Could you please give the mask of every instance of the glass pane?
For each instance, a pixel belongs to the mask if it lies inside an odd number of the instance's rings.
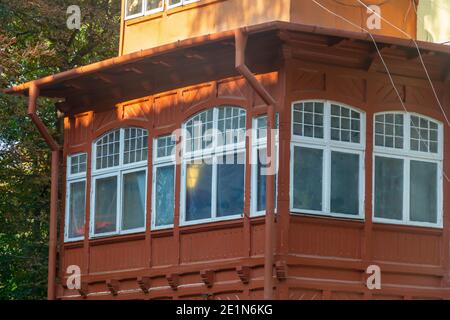
[[[244,187],[245,165],[245,159],[241,159],[246,156],[243,152],[239,154],[235,154],[231,156],[225,156],[221,157],[221,160],[217,167],[217,217],[231,216],[243,214],[244,208]]]
[[[168,5],[171,6],[179,4],[181,4],[182,0],[168,0]]]
[[[433,163],[417,161],[411,161],[410,166],[410,172],[411,176],[410,181],[410,219],[413,221],[422,222],[437,223],[437,164]]]
[[[95,226],[94,230],[95,234],[111,232],[116,232],[117,201],[117,177],[115,176],[111,177],[99,179],[96,180],[95,193]]]
[[[266,210],[266,177],[267,159],[266,161],[267,156],[266,149],[261,149],[257,151],[258,162],[257,163],[257,186],[256,195],[257,209],[256,207],[257,212],[264,211]],[[275,208],[277,204],[276,199],[276,186],[274,191],[275,195],[274,200],[275,198]],[[277,183],[277,176],[275,176],[275,186]]]
[[[160,8],[162,8],[163,4],[163,0],[147,0],[147,6],[146,10],[148,11],[153,10]]]
[[[129,173],[123,175],[123,196],[122,219],[122,230],[130,230],[145,227],[145,208],[146,186],[146,171],[140,171],[138,172]]]
[[[155,202],[156,218],[155,225],[159,227],[160,226],[173,225],[174,207],[175,203],[174,196],[174,184],[175,166],[171,165],[170,166],[160,167],[156,168],[155,187]]]
[[[294,152],[294,188],[293,193],[294,199],[294,208],[299,209],[315,210],[320,211],[322,210],[322,188],[323,150],[319,149],[314,149],[302,147],[295,147]]]
[[[358,215],[359,211],[359,163],[360,159],[358,154],[352,154],[337,152],[331,152],[331,212],[343,214]]]
[[[192,221],[211,218],[212,176],[212,164],[200,163],[202,164],[187,164],[186,177],[186,221]]]
[[[143,0],[127,0],[127,9],[126,16],[132,16],[143,12],[142,11]]]
[[[74,238],[81,237],[84,235],[85,213],[85,181],[81,181],[79,182],[75,182],[70,184],[69,197],[69,221],[68,238]]]
[[[402,159],[398,159],[379,157],[375,157],[375,217],[398,220],[402,220],[403,204],[403,170],[404,162]]]

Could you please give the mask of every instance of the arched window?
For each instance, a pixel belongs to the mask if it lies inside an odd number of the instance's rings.
[[[92,236],[99,236],[128,233],[143,231],[145,227],[146,197],[147,168],[148,148],[148,131],[140,128],[121,128],[107,133],[97,139],[93,146],[92,194],[91,221],[90,232]]]
[[[292,108],[291,172],[291,212],[354,218],[363,218],[364,188],[364,174],[365,126],[363,113],[353,108],[336,102],[318,101],[306,101],[293,103]]]
[[[442,125],[435,120],[419,115],[401,112],[376,113],[374,120],[374,199],[373,203],[374,221],[427,226],[442,226],[442,209],[441,205],[442,193],[442,176],[443,140]]]
[[[182,223],[187,224],[234,218],[242,216],[244,208],[245,161],[246,113],[244,109],[231,106],[222,106],[201,112],[185,122],[183,126],[184,131],[183,136],[182,191]]]

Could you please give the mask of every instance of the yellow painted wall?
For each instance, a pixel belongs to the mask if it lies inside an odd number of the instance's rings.
[[[417,36],[419,40],[441,43],[450,41],[450,0],[420,0],[418,8],[418,32]]]
[[[380,18],[380,29],[368,29],[368,20],[373,13],[367,13],[368,9],[360,4],[357,0],[315,0],[337,15],[331,14],[310,0],[292,0],[291,17],[291,21],[297,23],[317,25],[325,27],[347,30],[349,31],[362,32],[361,27],[375,34],[404,38],[407,36]],[[413,5],[413,0],[363,0],[362,2],[368,6],[375,5],[379,6],[381,16],[395,26],[408,34],[414,38],[416,34],[416,16]],[[342,18],[349,20],[354,26]]]
[[[271,21],[285,21],[361,32],[361,29],[353,27],[347,23],[325,11],[310,0],[201,0],[195,3],[147,16],[136,18],[122,22],[122,37],[120,55],[165,44],[188,38],[230,30],[243,26],[259,24]],[[416,36],[416,15],[412,4],[414,0],[364,0],[364,3],[380,5],[381,15],[412,36]],[[361,6],[357,0],[316,0],[326,7],[359,26],[367,27],[367,19],[369,15],[366,8]],[[401,37],[406,37],[383,21],[380,29],[370,31],[376,34],[380,34]]]
[[[252,25],[274,20],[289,21],[289,16],[290,0],[200,0],[199,2],[166,11],[161,14],[129,20],[125,22],[124,33],[124,43],[123,54],[133,52],[141,49],[153,47],[192,37],[229,30],[248,25]]]

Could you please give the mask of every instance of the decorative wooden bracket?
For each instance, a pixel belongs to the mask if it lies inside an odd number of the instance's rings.
[[[179,285],[179,275],[174,273],[166,276],[166,278],[170,287],[174,290],[177,290]]]
[[[115,296],[118,294],[120,284],[118,280],[107,280],[106,284],[108,289],[114,297]]]
[[[80,289],[78,289],[79,294],[83,297],[86,298],[89,292],[89,286],[87,282],[82,282],[81,285]]]
[[[147,294],[149,292],[150,286],[150,278],[148,277],[138,277],[137,280],[137,282],[142,291]]]
[[[277,279],[281,281],[285,280],[287,277],[287,266],[285,261],[277,261],[275,265],[275,270]]]
[[[250,280],[250,272],[251,270],[249,266],[238,266],[236,269],[238,275],[243,284],[248,284]]]
[[[212,270],[204,270],[200,272],[201,278],[207,287],[212,287],[215,279],[215,272]]]

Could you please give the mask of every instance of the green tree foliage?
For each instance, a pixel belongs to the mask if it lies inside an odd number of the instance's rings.
[[[46,297],[49,205],[50,189],[50,152],[34,126],[26,115],[26,100],[22,97],[7,96],[0,93],[0,299],[42,299]],[[32,0],[22,1],[0,0],[0,88],[3,88],[108,58],[117,55],[120,20],[120,0]],[[39,104],[40,115],[56,139],[62,140],[53,101],[46,99],[40,99]],[[79,5],[82,17],[80,30],[69,30],[66,26],[67,15],[66,10],[71,5]]]

